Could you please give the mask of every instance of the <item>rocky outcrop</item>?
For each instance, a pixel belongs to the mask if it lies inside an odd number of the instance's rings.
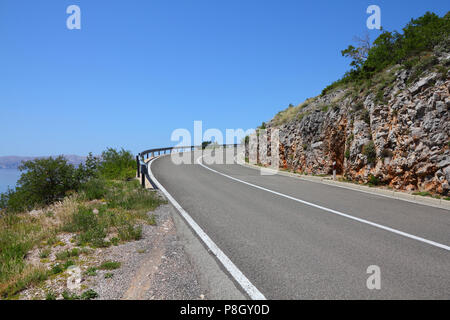
[[[311,99],[306,103],[287,112],[294,114],[293,118],[280,124],[277,116],[266,125],[268,130],[279,129],[280,141],[280,165],[287,169],[310,174],[330,174],[335,160],[337,172],[351,181],[368,182],[369,178],[396,189],[428,191],[445,195],[450,193],[450,120],[449,116],[450,104],[450,86],[448,66],[443,74],[432,67],[414,80],[413,72],[398,66],[394,66],[379,76],[376,84],[366,87],[352,87],[337,89],[330,93]],[[268,164],[266,159],[259,159],[262,164]],[[447,59],[443,65],[449,65]]]

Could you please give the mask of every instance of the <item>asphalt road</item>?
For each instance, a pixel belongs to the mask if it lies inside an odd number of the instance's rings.
[[[351,217],[374,223],[446,246],[450,246],[450,211],[323,184],[280,175],[264,176],[257,170],[236,164],[212,164],[207,167],[229,176],[224,176],[197,164],[174,164],[169,155],[152,161],[151,169],[155,177],[183,208],[252,283],[267,299],[450,299],[450,252],[446,249],[356,220]],[[377,265],[381,272],[381,289],[369,290],[366,284],[368,278],[367,267]],[[343,213],[350,217],[335,214],[320,207]],[[279,195],[281,194],[303,201],[302,203]],[[192,159],[197,160],[202,152],[196,152]],[[260,189],[240,181],[256,185],[268,190]]]

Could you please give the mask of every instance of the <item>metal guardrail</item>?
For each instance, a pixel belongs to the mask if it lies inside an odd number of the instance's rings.
[[[236,149],[239,144],[224,144],[220,145],[209,145],[204,148],[201,146],[181,146],[161,148],[156,148],[143,151],[136,156],[137,168],[137,177],[141,179],[141,184],[144,189],[145,187],[145,177],[148,180],[154,189],[158,189],[155,183],[151,179],[148,174],[147,165],[144,160],[150,158],[150,154],[153,159],[157,153],[159,157],[163,151],[163,155],[168,153],[170,154],[174,152],[180,153],[189,150],[192,152],[196,149],[199,150],[203,150],[211,146],[216,146],[226,148],[232,146]]]

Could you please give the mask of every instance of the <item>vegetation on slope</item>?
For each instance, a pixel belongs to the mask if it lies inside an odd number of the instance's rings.
[[[102,153],[102,158],[95,158],[90,154],[85,164],[75,168],[61,157],[28,161],[20,168],[25,171],[20,178],[17,190],[11,190],[2,195],[2,205],[5,209],[0,212],[0,298],[13,298],[24,289],[62,273],[69,267],[76,264],[80,256],[89,254],[91,248],[106,247],[128,241],[140,239],[142,234],[142,224],[155,224],[155,217],[146,213],[157,207],[162,201],[154,192],[142,189],[135,177],[136,163],[130,151],[109,149]],[[61,244],[61,234],[73,234],[74,245],[78,247],[70,251],[61,252],[55,256],[60,262],[54,264],[44,263],[34,264],[28,263],[26,257],[32,249],[39,248],[41,261],[45,261],[53,250]]]
[[[440,64],[433,51],[450,52],[450,13],[447,13],[443,18],[433,13],[428,12],[418,19],[412,19],[403,30],[403,33],[385,31],[371,44],[367,39],[360,42],[360,47],[350,46],[341,52],[343,56],[351,58],[351,69],[342,78],[323,89],[322,96],[330,93],[337,89],[347,89],[347,95],[353,95],[356,109],[359,105],[357,100],[370,92],[375,92],[377,103],[384,103],[384,92],[396,81],[395,73],[400,69],[407,69],[411,71],[407,82],[411,83],[417,80],[425,71],[433,68],[445,78],[450,66]],[[278,113],[272,121],[273,125],[278,126],[294,120],[301,120],[312,112],[308,106],[314,105],[316,98],[311,98],[297,106],[290,104],[288,108]],[[319,105],[315,107],[324,112],[338,108],[339,99],[343,97],[337,96],[331,105]]]
[[[364,81],[372,79],[376,74],[391,66],[399,64],[409,69],[420,62],[422,54],[432,51],[438,45],[442,47],[441,49],[448,52],[450,48],[450,11],[443,18],[433,13],[428,12],[424,15],[416,19],[412,19],[403,30],[403,33],[385,31],[375,40],[371,46],[366,44],[356,48],[351,45],[346,49],[342,51],[342,55],[353,59],[350,64],[353,68],[345,74],[343,78],[335,82],[323,90],[322,94],[326,94],[331,90],[342,85]]]

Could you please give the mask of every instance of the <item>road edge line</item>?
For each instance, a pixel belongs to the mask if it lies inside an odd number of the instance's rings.
[[[147,164],[148,172],[150,176],[158,187],[177,210],[188,224],[216,258],[221,262],[224,267],[233,278],[242,288],[252,300],[266,300],[266,298],[250,281],[225,254],[213,241],[193,219],[170,194],[154,176],[151,170],[151,166],[154,161],[160,157],[156,157]]]
[[[301,180],[318,184],[322,184],[334,187],[346,189],[364,193],[392,199],[397,200],[403,201],[420,205],[430,207],[441,209],[448,211],[450,211],[450,207],[448,207],[445,203],[439,202],[440,204],[423,201],[412,199],[407,199],[400,196],[396,196],[387,194],[386,193],[378,192],[375,188],[371,191],[367,190],[361,190],[359,185],[354,185],[357,187],[354,187],[350,184],[346,186],[338,184],[335,184],[333,180],[328,181],[323,179],[319,179],[315,180],[310,177],[306,177],[288,172],[284,172],[279,169],[276,174]],[[261,170],[261,167],[245,163],[236,162],[240,165],[244,167],[256,170]],[[408,196],[410,194],[399,191],[391,191],[398,194],[404,194]],[[345,183],[344,181],[339,183]]]
[[[450,246],[449,246],[430,240],[417,236],[392,228],[360,218],[352,216],[336,210],[328,208],[300,199],[266,188],[244,181],[228,175],[208,167],[199,161],[204,156],[202,156],[197,159],[197,164],[198,164],[206,169],[233,180],[253,187],[264,191],[269,192],[288,199],[325,211],[353,220],[387,231],[418,241],[440,248],[445,250],[450,251]]]

